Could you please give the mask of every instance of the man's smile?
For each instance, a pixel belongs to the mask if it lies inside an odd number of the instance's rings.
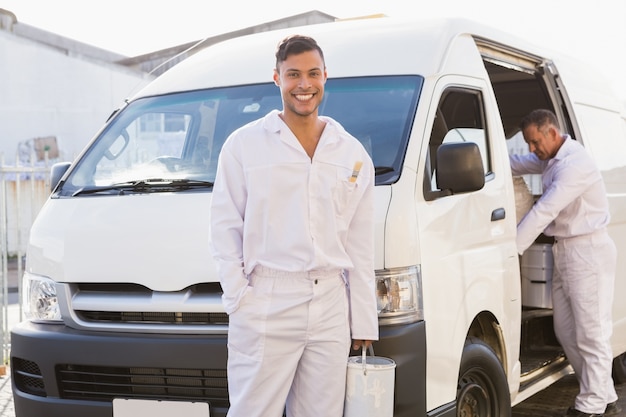
[[[294,97],[299,101],[307,101],[312,99],[314,95],[313,93],[310,93],[306,94],[294,94]]]

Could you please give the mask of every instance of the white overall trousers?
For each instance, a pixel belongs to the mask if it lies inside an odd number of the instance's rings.
[[[350,345],[349,309],[346,281],[341,271],[285,272],[257,266],[249,277],[250,283],[238,307],[230,316],[228,340],[228,381],[231,393],[228,417],[281,417],[286,405],[287,417],[341,417],[343,413],[347,361]]]
[[[576,398],[574,406],[577,410],[592,414],[603,414],[607,404],[618,399],[611,376],[613,356],[610,341],[612,333],[612,310],[615,274],[616,270],[616,247],[604,229],[592,234],[558,240],[553,247],[553,252],[555,265],[552,290],[555,332],[579,380],[580,391]]]

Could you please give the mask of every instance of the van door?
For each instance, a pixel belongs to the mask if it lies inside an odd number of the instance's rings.
[[[424,298],[428,356],[427,367],[428,395],[428,409],[455,399],[459,367],[466,339],[484,341],[494,353],[495,362],[492,366],[510,374],[516,364],[519,344],[520,302],[520,287],[518,271],[518,258],[515,247],[515,210],[512,202],[510,172],[507,159],[495,155],[506,155],[501,125],[496,117],[498,113],[490,88],[484,81],[474,78],[455,76],[447,76],[440,79],[435,87],[428,120],[432,122],[432,130],[421,159],[422,187],[417,198],[417,214],[421,239]],[[453,195],[439,189],[436,181],[437,163],[437,150],[441,143],[472,142],[477,144],[482,156],[485,179],[484,188],[475,192]],[[490,395],[503,397],[503,402],[509,397],[508,384],[505,377],[502,388],[483,387],[486,391],[495,390]],[[491,375],[492,382],[498,377]]]

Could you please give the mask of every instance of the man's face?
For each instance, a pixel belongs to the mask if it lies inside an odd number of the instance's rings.
[[[547,160],[553,158],[558,151],[563,141],[562,137],[557,129],[550,125],[539,128],[535,125],[529,125],[523,132],[524,139],[529,146],[529,150],[537,156],[541,160]]]
[[[279,64],[278,69],[274,71],[274,80],[276,84],[281,90],[284,112],[299,116],[308,116],[312,114],[317,115],[317,110],[322,100],[324,91],[324,86],[327,76],[323,60],[317,50],[303,52],[299,54],[292,54],[288,56],[286,60]]]

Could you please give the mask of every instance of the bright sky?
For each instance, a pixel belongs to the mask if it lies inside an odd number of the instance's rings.
[[[0,7],[13,12],[21,22],[93,45],[129,56],[134,56],[309,11],[316,10],[340,18],[352,17],[383,13],[389,16],[444,17],[467,17],[513,33],[532,43],[546,46],[590,62],[607,77],[621,98],[626,102],[626,1],[622,0],[429,0],[320,0],[313,2],[301,2],[289,0],[64,0],[0,0]]]

